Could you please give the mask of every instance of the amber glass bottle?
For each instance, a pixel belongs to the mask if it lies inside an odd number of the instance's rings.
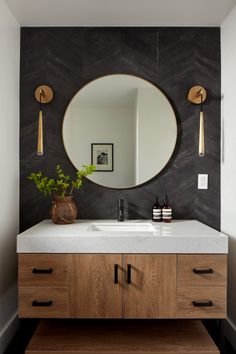
[[[165,202],[163,206],[162,207],[162,221],[168,223],[172,221],[172,208],[168,200],[168,198],[166,194],[165,201]]]
[[[161,222],[162,220],[162,208],[160,204],[159,203],[158,198],[156,198],[156,201],[152,208],[152,221],[155,222]]]

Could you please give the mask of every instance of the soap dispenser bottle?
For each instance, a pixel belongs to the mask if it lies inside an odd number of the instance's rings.
[[[168,200],[167,194],[165,197],[165,202],[163,206],[162,207],[162,218],[163,222],[169,223],[170,221],[171,223],[172,217],[172,208]]]
[[[161,222],[162,220],[162,208],[160,204],[159,203],[158,198],[156,198],[156,201],[154,205],[153,204],[152,213],[152,221],[155,222]]]

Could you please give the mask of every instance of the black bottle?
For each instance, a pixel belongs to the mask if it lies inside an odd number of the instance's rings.
[[[162,220],[162,208],[158,201],[158,198],[156,198],[156,202],[153,206],[152,211],[152,221],[155,222],[161,222]]]
[[[172,221],[172,208],[168,200],[168,198],[166,194],[165,201],[165,202],[163,206],[162,207],[162,218],[163,222],[164,222],[168,223]]]

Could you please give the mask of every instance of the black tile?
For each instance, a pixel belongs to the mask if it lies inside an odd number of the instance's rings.
[[[178,124],[178,139],[175,151],[166,168],[157,176],[147,183],[139,187],[122,191],[102,187],[86,181],[83,188],[75,195],[79,212],[79,218],[98,218],[109,219],[116,218],[116,200],[121,194],[126,202],[126,216],[132,218],[151,218],[151,208],[157,194],[161,200],[167,192],[174,209],[174,217],[181,219],[197,219],[217,229],[220,229],[220,93],[221,87],[220,74],[220,28],[75,28],[71,28],[23,28],[21,32],[21,84],[20,159],[20,222],[22,231],[49,216],[50,199],[44,199],[25,177],[32,171],[41,170],[46,174],[52,174],[56,165],[60,163],[67,173],[75,173],[75,168],[68,159],[62,143],[61,132],[63,116],[68,103],[77,90],[91,80],[106,74],[123,73],[138,75],[149,80],[162,89],[170,100],[176,113]],[[36,156],[37,118],[37,103],[34,98],[35,87],[43,83],[51,84],[56,97],[51,104],[45,108],[46,114],[50,119],[45,119],[45,155],[42,159]],[[205,105],[206,117],[206,157],[198,158],[197,148],[199,119],[197,107],[190,104],[186,98],[189,88],[195,84],[203,84],[208,90],[208,99]],[[209,173],[209,191],[197,191],[197,173]]]

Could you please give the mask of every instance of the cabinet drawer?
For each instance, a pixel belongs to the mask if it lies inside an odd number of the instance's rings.
[[[23,317],[27,318],[31,317],[38,318],[55,318],[68,317],[68,292],[67,288],[63,288],[31,287],[19,287],[19,317]]]
[[[64,255],[36,254],[19,254],[19,271],[19,285],[22,286],[61,286],[59,287],[67,286],[68,282],[68,255]]]
[[[177,317],[180,318],[226,318],[226,287],[205,287],[203,288],[179,288],[177,295]]]
[[[178,258],[178,287],[206,286],[226,286],[227,278],[227,255],[179,255]]]

